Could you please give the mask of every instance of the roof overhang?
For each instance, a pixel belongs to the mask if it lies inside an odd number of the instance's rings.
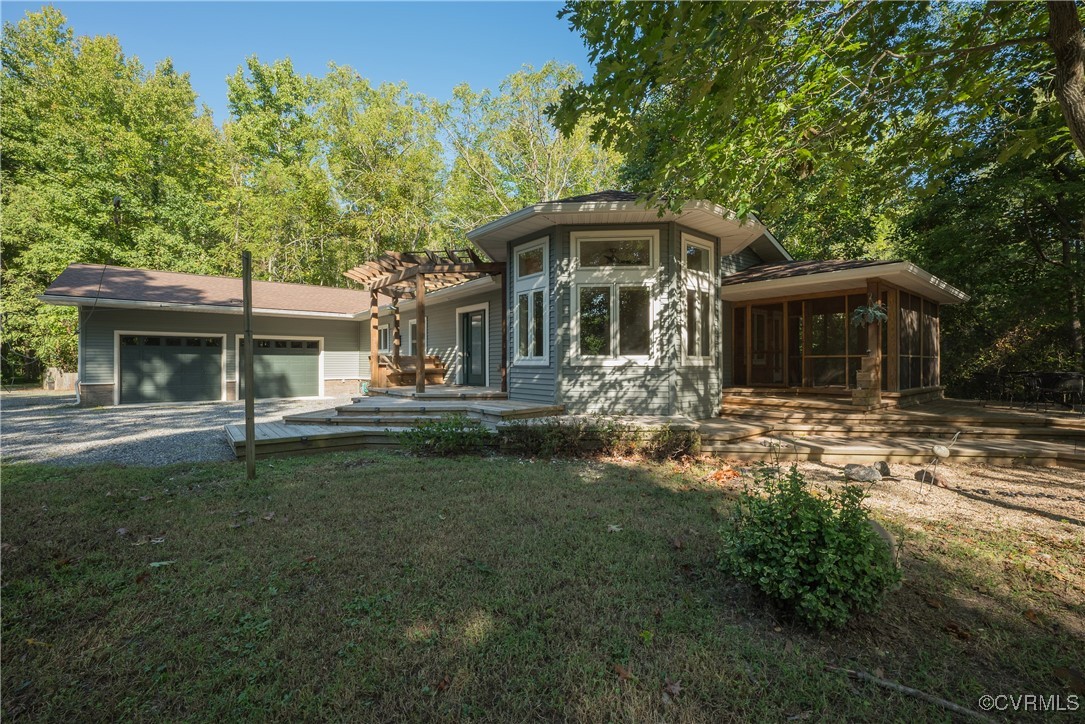
[[[241,306],[209,305],[100,298],[54,295],[44,294],[37,297],[42,302],[55,305],[68,306],[94,306],[100,308],[136,309],[240,315],[244,312]],[[353,314],[314,311],[253,308],[254,315],[274,317],[311,318],[354,320],[368,315],[368,310]]]
[[[555,225],[596,225],[619,224],[626,226],[640,224],[657,224],[674,220],[689,228],[720,239],[720,255],[734,254],[769,231],[756,218],[740,219],[728,209],[707,201],[695,201],[685,204],[678,212],[651,207],[640,201],[615,201],[611,202],[547,202],[536,204],[495,220],[469,232],[466,237],[496,261],[506,261],[506,246],[509,241],[529,236]]]
[[[856,288],[865,285],[867,280],[876,279],[881,280],[942,304],[953,304],[965,302],[970,298],[967,294],[909,262],[895,262],[873,266],[733,284],[720,286],[721,298],[726,301],[738,302],[777,297],[811,294]]]

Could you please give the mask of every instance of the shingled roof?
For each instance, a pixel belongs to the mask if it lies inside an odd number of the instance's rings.
[[[818,260],[816,261],[791,261],[758,265],[721,279],[721,285],[730,285],[753,282],[799,277],[823,273],[900,263],[896,260]]]
[[[162,307],[216,307],[240,309],[242,304],[242,283],[239,278],[201,275],[101,265],[70,264],[45,292],[42,299],[55,303],[93,303],[96,298],[103,307],[115,302]],[[253,281],[253,305],[255,310],[320,315],[353,316],[369,310],[369,294],[349,289],[300,284]]]
[[[638,194],[630,192],[617,190],[605,190],[597,192],[555,200],[549,203],[581,203],[604,202],[622,202],[637,201],[640,197]]]

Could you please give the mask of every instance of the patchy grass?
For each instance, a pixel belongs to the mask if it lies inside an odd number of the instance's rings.
[[[718,533],[741,483],[694,466],[589,461],[526,462],[508,458],[429,460],[389,454],[343,454],[260,462],[258,481],[247,484],[237,463],[160,468],[8,466],[3,469],[2,693],[4,718],[64,721],[88,719],[541,719],[711,721],[822,719],[949,720],[948,714],[928,703],[823,671],[824,663],[861,668],[974,708],[981,693],[1069,694],[1054,669],[1082,666],[1082,536],[1039,540],[1019,530],[977,531],[966,526],[885,519],[897,532],[908,530],[903,556],[906,581],[879,614],[858,619],[847,629],[815,635],[779,619],[761,601],[717,572]],[[1020,561],[1035,548],[1050,557],[1041,570]],[[679,682],[677,695],[663,695],[667,682]]]

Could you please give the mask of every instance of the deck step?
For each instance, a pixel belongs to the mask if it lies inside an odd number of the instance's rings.
[[[261,458],[303,453],[366,448],[378,448],[391,447],[398,444],[394,432],[380,428],[359,426],[319,427],[281,423],[258,423],[255,427],[255,437],[256,457]],[[245,453],[245,434],[244,425],[224,425],[225,436],[238,458],[243,458]]]
[[[870,442],[858,442],[826,438],[804,439],[782,438],[753,438],[726,444],[707,442],[702,444],[702,452],[713,457],[754,461],[777,461],[810,460],[834,464],[871,463],[882,460],[892,463],[928,464],[935,457],[931,449],[933,440],[920,438],[895,438]],[[949,462],[982,462],[992,464],[1009,465],[1025,463],[1031,465],[1085,468],[1085,450],[1070,445],[1031,440],[1017,440],[1011,441],[987,440],[959,441],[952,447]]]
[[[400,398],[435,400],[503,400],[508,399],[508,394],[499,390],[484,388],[478,388],[436,385],[422,393],[417,392],[413,386],[395,387],[373,387],[369,389],[370,395],[384,396]],[[366,399],[365,397],[353,398],[355,402]]]

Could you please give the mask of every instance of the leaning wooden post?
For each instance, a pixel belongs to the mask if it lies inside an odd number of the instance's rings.
[[[242,357],[245,394],[245,444],[246,474],[247,480],[254,480],[256,472],[255,463],[255,443],[254,380],[252,318],[252,292],[251,251],[242,251],[244,346]]]
[[[371,291],[370,310],[370,388],[380,386],[379,373],[379,316],[378,295],[376,291]]]
[[[417,274],[416,279],[416,346],[417,350],[416,381],[416,393],[425,393],[425,377],[426,373],[425,364],[426,338],[425,313],[425,286],[423,274]]]

